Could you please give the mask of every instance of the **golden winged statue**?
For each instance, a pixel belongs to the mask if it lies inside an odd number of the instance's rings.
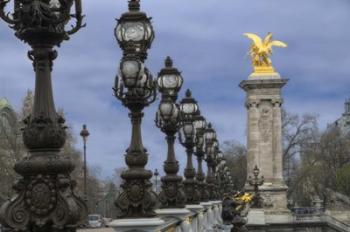
[[[268,33],[266,37],[262,40],[258,35],[251,33],[246,33],[243,35],[252,40],[252,44],[249,53],[250,57],[251,56],[253,68],[254,68],[254,73],[257,74],[268,74],[275,73],[270,57],[272,54],[272,48],[273,46],[285,48],[287,47],[287,44],[281,41],[275,40],[273,40],[273,36],[272,33]]]

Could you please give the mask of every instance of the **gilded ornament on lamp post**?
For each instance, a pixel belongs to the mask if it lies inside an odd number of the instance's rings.
[[[148,159],[147,151],[144,147],[142,142],[141,123],[143,116],[143,109],[156,100],[156,86],[151,74],[145,66],[144,62],[147,56],[147,51],[151,46],[154,36],[153,28],[150,20],[145,13],[141,12],[139,0],[129,0],[129,12],[123,14],[118,20],[118,24],[115,30],[115,35],[118,41],[120,47],[123,51],[123,57],[120,63],[120,71],[116,78],[114,89],[115,95],[130,112],[129,115],[131,119],[132,127],[131,143],[126,151],[125,159],[128,169],[122,172],[121,177],[124,181],[121,185],[122,190],[115,202],[118,212],[117,218],[143,218],[156,216],[155,209],[157,205],[157,195],[152,189],[152,185],[151,181],[152,175],[152,171],[145,169]]]
[[[31,231],[40,232],[55,231],[60,232],[75,231],[79,223],[83,223],[87,213],[86,205],[82,199],[74,194],[75,182],[69,177],[75,166],[70,160],[63,158],[60,152],[65,143],[66,138],[64,118],[56,113],[53,95],[51,79],[51,73],[53,65],[53,60],[58,56],[53,47],[59,46],[63,40],[68,40],[70,35],[75,34],[82,26],[82,13],[80,0],[68,0],[64,1],[54,0],[14,0],[14,14],[5,14],[5,8],[10,1],[6,0],[0,0],[0,17],[14,29],[16,37],[30,45],[32,50],[28,52],[28,57],[33,63],[36,78],[33,110],[30,115],[24,120],[25,126],[23,130],[23,142],[28,151],[28,155],[24,160],[17,162],[14,168],[21,177],[14,187],[17,194],[3,205],[0,211],[1,224],[9,231]],[[76,18],[76,23],[70,31],[64,28],[71,18]],[[70,13],[74,2],[75,6],[75,14]]]
[[[285,48],[287,47],[287,44],[283,42],[277,40],[273,40],[273,36],[272,33],[268,33],[266,37],[263,39],[258,36],[258,35],[251,33],[246,33],[243,35],[252,40],[252,44],[249,53],[250,57],[251,56],[253,68],[254,68],[254,74],[262,75],[265,74],[269,75],[270,74],[274,74],[275,72],[270,57],[272,54],[272,48],[273,46]]]
[[[185,208],[186,198],[183,190],[182,177],[178,175],[179,165],[175,155],[174,145],[177,133],[180,126],[180,114],[179,107],[176,103],[178,92],[181,88],[183,80],[179,71],[173,67],[173,63],[170,57],[167,57],[164,68],[159,73],[157,82],[159,91],[162,94],[162,98],[157,112],[155,121],[158,128],[165,133],[168,146],[167,158],[164,164],[164,170],[166,174],[165,176],[161,178],[162,184],[162,189],[159,195],[159,199],[161,203],[161,208]]]
[[[184,173],[185,178],[184,182],[184,187],[187,200],[186,204],[200,204],[200,194],[197,188],[197,182],[195,178],[196,176],[196,171],[193,165],[193,160],[192,158],[194,150],[195,144],[195,135],[196,137],[195,128],[193,123],[194,121],[194,117],[198,112],[198,106],[196,101],[192,97],[191,91],[187,89],[186,93],[186,97],[182,99],[180,103],[181,121],[181,126],[179,134],[180,143],[185,147],[187,155],[187,162],[186,167]]]

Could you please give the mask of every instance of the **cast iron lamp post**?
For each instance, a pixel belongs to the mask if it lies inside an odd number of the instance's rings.
[[[123,14],[119,20],[115,31],[115,35],[123,52],[123,57],[120,63],[120,72],[115,81],[114,91],[116,96],[130,111],[130,116],[132,124],[132,129],[131,142],[126,152],[125,159],[128,169],[122,172],[121,177],[124,181],[121,185],[122,191],[115,202],[119,212],[117,218],[139,218],[152,217],[156,216],[155,209],[157,201],[157,197],[156,193],[152,191],[152,185],[150,181],[152,177],[152,172],[144,169],[148,159],[147,151],[144,147],[142,142],[141,127],[141,122],[143,115],[143,109],[154,101],[156,97],[156,88],[151,74],[145,66],[144,62],[147,56],[147,51],[150,47],[154,38],[154,32],[150,20],[145,13],[140,12],[140,5],[139,0],[129,0],[129,12]]]
[[[227,193],[232,194],[234,191],[234,184],[233,179],[231,173],[227,172],[226,173],[228,177],[228,186]]]
[[[178,70],[173,67],[173,63],[169,56],[165,61],[165,67],[159,73],[157,82],[159,91],[162,95],[162,97],[156,117],[155,121],[158,128],[166,134],[166,139],[168,146],[167,160],[164,163],[164,170],[166,174],[165,176],[161,178],[162,184],[162,190],[159,195],[159,199],[161,203],[161,208],[185,208],[186,198],[183,190],[182,177],[177,174],[179,170],[179,165],[175,155],[174,144],[176,138],[175,134],[177,133],[180,126],[180,114],[178,105],[174,102],[177,100],[178,92],[182,86],[183,80]]]
[[[218,200],[219,198],[219,185],[217,171],[218,166],[218,162],[219,146],[217,138],[215,138],[213,143],[212,146],[214,148],[212,153],[213,155],[213,164],[212,162],[213,170],[213,176],[215,180],[214,183],[214,196],[215,200]]]
[[[195,129],[193,124],[195,115],[198,114],[198,106],[196,101],[192,97],[191,91],[187,89],[186,93],[186,97],[180,102],[181,121],[181,127],[179,132],[179,136],[180,142],[186,149],[187,157],[187,164],[184,173],[185,178],[184,182],[185,192],[187,200],[186,203],[189,204],[199,204],[200,200],[200,194],[197,188],[197,184],[195,178],[196,172],[193,166],[192,157],[194,151],[195,141],[195,135],[196,137]]]
[[[159,174],[158,169],[155,169],[154,173],[155,179],[155,192],[158,193],[158,178]]]
[[[217,173],[218,179],[217,183],[218,189],[218,197],[220,200],[223,196],[225,191],[224,192],[225,186],[225,176],[224,174],[226,170],[228,170],[229,169],[225,166],[226,162],[224,161],[224,157],[222,152],[220,151],[222,150],[218,150],[217,157]]]
[[[88,130],[87,131],[87,126],[84,124],[82,129],[80,133],[81,136],[83,140],[83,146],[84,152],[83,150],[84,156],[83,166],[84,182],[84,194],[85,202],[87,199],[87,162],[86,151],[86,147],[87,139],[90,134]]]
[[[248,178],[248,182],[252,187],[253,185],[255,195],[254,196],[253,200],[252,207],[257,208],[262,208],[263,200],[261,196],[260,197],[259,186],[262,186],[264,182],[264,176],[259,177],[260,170],[259,169],[256,165],[253,171],[254,178],[253,176],[253,179],[250,175]]]
[[[195,154],[197,157],[198,166],[197,175],[196,177],[197,181],[198,190],[200,194],[200,201],[203,202],[207,202],[209,199],[209,193],[207,189],[207,186],[205,182],[205,175],[203,171],[202,163],[205,156],[205,149],[204,134],[207,124],[205,119],[200,113],[200,111],[197,112],[199,113],[195,116],[194,121],[194,125],[196,133],[196,150]]]
[[[214,129],[212,127],[211,123],[209,123],[205,131],[204,138],[205,138],[206,150],[207,157],[206,159],[208,172],[207,170],[207,176],[206,181],[207,187],[209,194],[209,200],[214,201],[216,197],[215,190],[215,178],[214,174],[215,162],[214,152],[215,153],[214,141],[216,138],[216,133]]]
[[[224,192],[225,182],[225,172],[227,168],[224,164],[223,161],[223,155],[221,151],[219,150],[217,154],[217,175],[218,191],[219,197],[220,199],[223,197],[225,190]]]
[[[65,142],[66,137],[63,117],[57,114],[54,103],[51,80],[51,72],[54,58],[58,57],[54,47],[59,46],[63,40],[68,40],[70,35],[75,34],[82,26],[82,12],[80,0],[68,0],[64,1],[52,0],[14,0],[14,12],[11,16],[5,13],[5,7],[11,1],[5,0],[0,0],[0,17],[14,29],[16,37],[30,45],[32,50],[28,52],[28,57],[33,62],[34,70],[36,75],[34,105],[31,115],[24,120],[25,126],[23,130],[23,141],[29,153],[25,159],[17,163],[14,168],[16,172],[22,176],[14,186],[17,193],[14,197],[3,205],[1,209],[1,224],[10,231],[33,231],[37,232],[58,231],[73,231],[86,215],[86,207],[83,201],[74,194],[73,190],[75,185],[69,174],[75,169],[73,164],[70,160],[62,158],[60,152]],[[76,19],[76,25],[70,30],[65,30],[65,26],[72,17]],[[75,3],[75,13],[71,15],[71,7]]]

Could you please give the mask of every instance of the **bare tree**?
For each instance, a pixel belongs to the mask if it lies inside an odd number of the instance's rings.
[[[303,149],[309,145],[307,144],[313,144],[318,138],[319,134],[317,124],[317,117],[313,115],[306,114],[302,116],[297,115],[289,113],[284,110],[282,112],[282,123],[283,145],[283,163],[284,179],[289,187],[291,179],[295,173],[298,166],[300,155]]]
[[[234,141],[226,141],[223,145],[223,153],[230,171],[232,175],[234,184],[234,189],[239,190],[243,188],[245,184],[247,171],[247,151],[246,147],[238,142]]]

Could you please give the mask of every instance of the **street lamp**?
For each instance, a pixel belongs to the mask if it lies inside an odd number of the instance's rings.
[[[207,158],[206,156],[207,168],[208,170],[206,182],[209,194],[209,200],[214,201],[212,200],[216,200],[215,185],[215,178],[214,174],[215,162],[215,156],[214,158],[215,152],[214,141],[216,138],[216,133],[214,129],[212,127],[211,123],[209,123],[205,131],[204,138],[205,138],[206,150]]]
[[[155,169],[154,173],[155,179],[155,192],[158,193],[158,178],[159,174],[158,169]]]
[[[203,171],[202,163],[204,158],[205,158],[205,147],[204,134],[207,124],[207,123],[205,119],[201,114],[199,110],[198,113],[195,117],[193,123],[195,128],[196,134],[196,145],[195,154],[197,157],[198,167],[196,179],[197,181],[198,190],[200,194],[200,200],[201,202],[205,202],[209,201],[209,193],[207,189],[207,186],[205,182],[205,175]]]
[[[162,184],[162,190],[159,195],[159,199],[161,203],[161,208],[185,208],[186,197],[183,191],[182,177],[178,175],[179,167],[178,161],[176,159],[174,148],[174,144],[176,137],[175,135],[178,131],[180,124],[180,114],[178,105],[175,103],[177,99],[178,93],[183,83],[183,79],[177,69],[173,67],[173,62],[169,56],[165,61],[165,67],[159,73],[157,82],[159,91],[162,95],[162,97],[156,116],[156,126],[162,130],[166,135],[166,139],[168,146],[167,158],[164,164],[164,170],[166,174],[165,176],[161,178]]]
[[[216,184],[217,190],[217,198],[218,200],[222,198],[224,194],[224,176],[223,172],[226,167],[226,169],[228,168],[223,165],[223,154],[219,148],[217,148],[216,163],[216,176],[217,180]]]
[[[122,191],[117,198],[115,203],[119,211],[118,218],[139,218],[152,217],[156,216],[155,209],[157,201],[157,197],[156,193],[152,191],[152,185],[150,181],[152,177],[152,172],[145,169],[148,159],[147,151],[142,144],[141,123],[143,115],[143,109],[156,100],[156,88],[151,74],[145,66],[144,62],[147,56],[147,51],[150,47],[154,38],[154,32],[150,20],[145,13],[140,12],[140,5],[139,0],[129,0],[129,12],[123,14],[118,20],[118,24],[115,30],[115,35],[123,52],[123,57],[120,63],[120,70],[115,80],[114,92],[116,97],[129,109],[132,126],[131,142],[126,152],[125,159],[128,169],[122,172],[121,177],[124,181],[121,185]]]
[[[155,37],[153,27],[151,23],[151,19],[145,13],[140,11],[140,0],[129,0],[129,11],[125,13],[117,20],[118,24],[115,30],[115,36],[118,42],[120,47],[123,51],[124,55],[135,54],[140,57],[140,59],[144,61],[147,57],[147,50],[151,48],[151,45]]]
[[[211,152],[213,159],[212,165],[213,175],[215,181],[213,182],[214,186],[214,194],[215,200],[219,200],[219,191],[220,193],[219,184],[218,175],[217,171],[218,165],[219,144],[217,138],[217,136],[214,140],[213,138],[212,150],[214,150]]]
[[[187,163],[184,174],[185,178],[184,182],[185,192],[187,200],[187,204],[198,204],[200,201],[200,194],[197,188],[197,181],[195,180],[196,172],[193,166],[192,157],[194,150],[195,142],[195,138],[196,134],[194,124],[193,125],[195,115],[198,114],[198,106],[196,101],[192,97],[191,91],[187,89],[186,93],[186,97],[180,102],[181,122],[181,127],[179,132],[179,136],[180,142],[186,149],[187,157]]]
[[[0,0],[0,17],[14,29],[16,37],[30,45],[32,50],[28,52],[29,59],[33,61],[34,70],[36,75],[34,105],[31,115],[24,120],[25,126],[23,130],[23,141],[30,154],[21,161],[17,162],[13,169],[23,177],[13,186],[17,193],[13,198],[1,207],[1,224],[10,231],[35,231],[39,232],[50,231],[74,231],[78,223],[86,217],[86,204],[73,193],[74,184],[69,175],[74,169],[73,163],[69,160],[62,158],[60,152],[65,143],[66,135],[63,117],[57,114],[54,102],[51,79],[51,73],[53,65],[53,61],[57,56],[57,51],[53,48],[60,45],[63,40],[68,40],[70,35],[75,34],[82,26],[82,13],[80,0],[59,1],[55,0],[36,1],[14,0],[14,14],[5,13],[5,8],[10,1]],[[76,25],[70,30],[65,30],[65,26],[71,18],[76,18]],[[75,14],[70,13],[73,2],[75,6]]]
[[[83,141],[83,153],[84,158],[83,162],[84,180],[84,194],[85,202],[87,199],[87,162],[86,151],[86,147],[87,139],[90,134],[88,130],[87,131],[87,127],[84,123],[82,130],[81,129],[80,136],[82,137]]]
[[[248,178],[248,182],[252,187],[253,185],[255,196],[254,194],[252,206],[254,208],[262,208],[263,206],[263,200],[261,196],[260,197],[259,186],[262,186],[264,183],[264,176],[259,177],[260,171],[260,170],[257,165],[254,167],[253,172],[254,177],[252,178],[250,175]]]

